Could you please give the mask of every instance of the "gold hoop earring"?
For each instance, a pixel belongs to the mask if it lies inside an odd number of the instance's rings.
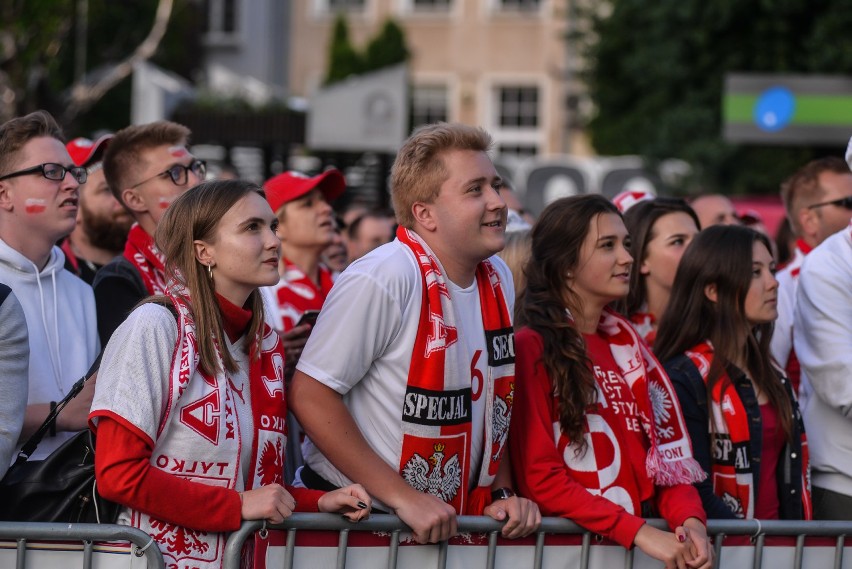
[[[214,280],[213,273],[213,267],[212,263],[207,265],[207,270],[210,280],[212,281]]]

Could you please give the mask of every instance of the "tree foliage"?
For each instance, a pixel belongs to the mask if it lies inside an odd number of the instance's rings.
[[[362,73],[364,69],[364,62],[362,57],[357,51],[350,41],[348,23],[344,14],[339,13],[335,20],[329,52],[328,72],[326,77],[325,84],[331,84],[345,79],[350,76]]]
[[[329,49],[328,72],[324,83],[328,85],[345,79],[350,76],[372,71],[404,62],[408,59],[410,52],[406,46],[404,30],[395,22],[389,18],[377,35],[370,40],[363,53],[359,52],[357,48],[350,42],[348,25],[345,15],[341,13],[337,15],[334,25],[331,42]]]
[[[676,156],[689,162],[696,171],[696,184],[704,189],[732,193],[776,192],[779,182],[807,160],[821,154],[843,152],[837,148],[749,146],[729,144],[722,140],[722,103],[724,75],[729,72],[849,74],[852,70],[852,51],[848,31],[852,26],[852,10],[829,0],[681,0],[677,2],[647,2],[643,0],[611,0],[605,14],[596,2],[594,10],[584,13],[586,31],[575,38],[587,59],[586,81],[596,110],[588,125],[593,146],[600,154],[640,154],[654,161]]]
[[[81,22],[78,10],[80,0],[28,0],[0,3],[0,121],[41,108],[48,110],[61,121],[68,135],[89,134],[96,129],[116,130],[128,124],[130,116],[130,69],[134,60],[149,60],[186,77],[192,77],[201,64],[197,56],[200,51],[200,21],[198,3],[192,0],[87,0],[85,78],[75,77],[76,31]]]

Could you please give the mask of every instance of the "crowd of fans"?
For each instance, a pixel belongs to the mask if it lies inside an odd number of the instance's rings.
[[[532,217],[489,159],[491,137],[480,128],[443,123],[418,128],[401,147],[391,172],[392,213],[354,204],[334,210],[347,185],[341,172],[332,168],[314,176],[285,171],[262,184],[213,178],[192,152],[187,128],[167,121],[129,127],[94,141],[79,137],[66,144],[54,118],[41,110],[0,125],[0,471],[2,476],[19,448],[102,352],[100,368],[59,415],[34,459],[44,458],[77,431],[95,431],[98,492],[122,506],[118,521],[150,532],[169,561],[221,567],[225,533],[251,518],[280,522],[294,511],[338,512],[354,523],[374,512],[395,512],[419,543],[439,542],[457,534],[456,515],[485,515],[504,522],[503,537],[516,538],[534,533],[543,515],[566,517],[624,547],[636,547],[670,567],[710,568],[713,555],[706,532],[707,518],[852,519],[852,174],[846,161],[834,156],[804,164],[779,187],[796,248],[779,273],[776,243],[755,218],[743,219],[726,196],[706,194],[686,200],[628,191],[611,200],[595,194],[559,199]],[[643,520],[665,518],[670,531],[657,530]]]

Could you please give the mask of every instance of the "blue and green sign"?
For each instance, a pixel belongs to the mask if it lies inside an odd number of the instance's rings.
[[[790,75],[730,74],[726,77],[723,104],[724,138],[730,142],[790,145],[811,144],[846,145],[852,135],[852,79],[845,77]]]

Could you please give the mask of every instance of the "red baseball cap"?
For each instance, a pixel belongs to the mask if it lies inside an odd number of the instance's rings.
[[[95,157],[101,158],[109,140],[115,135],[111,134],[106,134],[94,141],[81,137],[76,138],[66,144],[66,148],[75,165],[80,166],[89,166]]]
[[[288,171],[280,174],[266,181],[263,186],[266,194],[266,198],[274,213],[283,205],[308,193],[315,188],[318,188],[329,202],[337,198],[344,192],[346,185],[345,178],[339,170],[332,168],[314,177],[310,177],[300,172],[294,171]]]

